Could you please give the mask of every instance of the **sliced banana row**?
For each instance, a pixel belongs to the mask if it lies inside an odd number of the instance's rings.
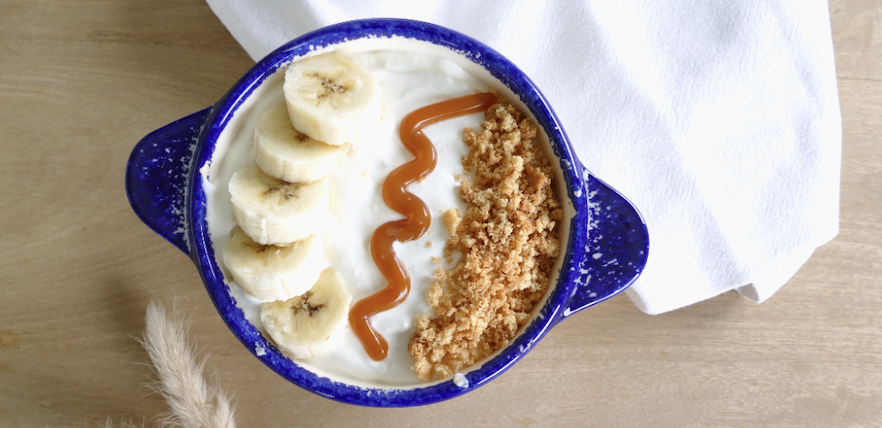
[[[358,146],[359,138],[380,120],[380,107],[377,84],[370,73],[343,55],[327,53],[295,62],[286,70],[284,87],[285,102],[271,107],[259,117],[255,128],[254,147],[255,163],[235,172],[229,184],[234,216],[238,224],[223,250],[223,260],[233,279],[242,289],[261,302],[261,319],[269,335],[283,351],[298,359],[313,358],[330,352],[347,326],[349,307],[352,298],[333,269],[325,268],[323,235],[331,226],[329,175],[343,163],[350,148]]]

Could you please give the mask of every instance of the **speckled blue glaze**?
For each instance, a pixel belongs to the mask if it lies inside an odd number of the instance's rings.
[[[555,325],[572,314],[614,296],[629,286],[641,272],[648,256],[648,234],[642,218],[629,201],[590,173],[575,157],[570,144],[554,113],[534,84],[514,65],[492,49],[460,33],[424,22],[393,19],[374,19],[347,22],[323,28],[293,40],[261,60],[215,105],[174,122],[148,135],[137,144],[129,160],[126,175],[126,190],[133,209],[146,224],[192,258],[218,311],[232,332],[255,357],[288,380],[311,392],[341,402],[365,406],[396,407],[425,405],[456,397],[474,389],[497,377],[525,355]],[[483,67],[519,96],[548,135],[566,179],[567,194],[577,214],[571,220],[560,276],[539,314],[508,347],[480,367],[465,374],[467,386],[456,386],[452,380],[427,384],[417,388],[362,388],[316,375],[285,356],[247,321],[230,294],[214,256],[206,220],[206,201],[198,168],[211,159],[217,139],[237,109],[261,82],[279,68],[314,49],[361,38],[399,36],[430,42],[461,54]]]

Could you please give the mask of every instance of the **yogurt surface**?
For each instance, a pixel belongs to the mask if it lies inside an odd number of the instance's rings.
[[[370,236],[380,224],[404,218],[384,204],[381,192],[383,182],[392,170],[413,159],[397,135],[402,118],[418,108],[452,98],[487,90],[487,86],[449,60],[429,54],[406,51],[387,50],[345,53],[348,57],[372,73],[379,84],[383,118],[373,133],[350,151],[344,164],[331,175],[331,209],[335,225],[325,236],[325,254],[328,265],[339,273],[353,297],[353,304],[385,287],[387,283],[372,260],[369,245]],[[414,330],[413,321],[417,315],[432,312],[424,298],[436,269],[451,266],[437,260],[442,259],[448,233],[440,218],[441,211],[456,207],[465,212],[455,176],[462,173],[462,158],[469,150],[462,141],[463,128],[479,128],[484,114],[479,113],[443,121],[425,128],[424,132],[437,148],[438,163],[434,171],[422,182],[414,183],[408,189],[427,204],[434,217],[429,230],[420,240],[394,244],[395,251],[411,274],[411,293],[403,305],[371,317],[372,324],[389,343],[389,354],[384,361],[372,361],[350,327],[333,352],[326,356],[297,363],[320,373],[367,384],[411,385],[420,383],[410,368],[414,361],[406,349]],[[203,167],[203,183],[206,193],[209,230],[217,261],[224,270],[220,252],[235,224],[227,185],[233,173],[253,162],[253,136],[255,123],[261,113],[284,97],[282,89],[284,68],[266,80],[239,109],[219,138],[211,164]],[[263,332],[259,314],[259,304],[234,283],[227,280],[231,293],[249,321]]]

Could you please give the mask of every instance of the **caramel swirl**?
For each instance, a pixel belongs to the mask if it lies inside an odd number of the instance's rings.
[[[353,330],[364,346],[367,353],[374,361],[384,360],[388,353],[388,343],[372,326],[370,319],[373,315],[391,309],[405,301],[410,292],[411,284],[409,272],[395,254],[392,246],[394,241],[405,242],[418,239],[426,233],[431,222],[431,215],[426,203],[405,189],[411,184],[424,178],[433,171],[437,163],[437,155],[435,147],[422,131],[424,127],[451,118],[484,111],[497,101],[496,95],[488,93],[480,93],[447,100],[418,109],[406,116],[400,125],[399,134],[403,143],[415,158],[392,171],[384,182],[382,193],[385,204],[402,215],[404,219],[385,223],[376,229],[371,238],[370,247],[373,259],[388,283],[385,288],[355,304],[348,315]]]

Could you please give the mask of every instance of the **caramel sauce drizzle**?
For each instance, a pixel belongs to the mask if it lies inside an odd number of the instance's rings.
[[[425,203],[405,189],[411,184],[424,178],[433,171],[437,163],[437,153],[433,143],[421,132],[424,127],[451,118],[484,111],[498,101],[496,96],[489,93],[480,93],[447,100],[415,110],[404,118],[399,129],[399,135],[405,146],[416,157],[413,161],[403,164],[390,173],[383,184],[382,194],[385,204],[406,218],[386,223],[376,229],[370,240],[372,258],[388,283],[384,289],[356,303],[350,311],[349,320],[353,330],[372,359],[378,361],[385,359],[388,353],[388,342],[371,326],[370,317],[394,307],[405,301],[411,290],[410,274],[395,254],[392,245],[394,241],[405,242],[418,239],[426,233],[431,222],[431,214]]]

